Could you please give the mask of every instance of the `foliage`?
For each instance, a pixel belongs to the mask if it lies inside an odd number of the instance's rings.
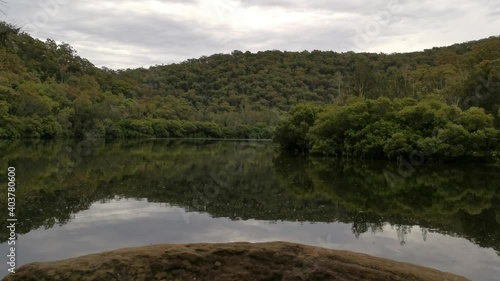
[[[291,108],[288,118],[279,123],[275,130],[274,140],[287,150],[292,150],[307,151],[309,148],[309,144],[308,133],[318,115],[322,111],[320,107],[310,104],[301,104]]]
[[[500,150],[500,131],[493,127],[493,117],[482,108],[472,107],[464,111],[457,107],[448,105],[433,96],[419,101],[408,99],[394,99],[380,98],[376,100],[364,99],[355,99],[342,106],[334,105],[297,108],[308,108],[310,112],[321,112],[310,116],[307,122],[307,126],[297,128],[296,124],[305,118],[303,111],[294,109],[290,112],[290,117],[279,124],[275,133],[275,138],[280,144],[283,149],[289,150],[295,146],[306,149],[310,147],[310,152],[316,154],[375,159],[385,158],[394,159],[414,153],[419,153],[431,160],[445,161],[466,158],[494,158]]]
[[[495,116],[495,125],[500,125],[498,114],[500,110],[499,88],[500,36],[482,40],[406,54],[337,53],[331,51],[293,52],[267,51],[255,53],[235,51],[230,54],[217,54],[174,64],[153,66],[149,68],[118,70],[96,67],[87,60],[78,56],[77,51],[68,44],[48,39],[43,43],[9,24],[0,21],[0,138],[83,138],[88,135],[111,138],[125,138],[173,136],[166,127],[182,126],[173,135],[251,138],[269,138],[279,120],[294,106],[303,103],[344,105],[356,98],[411,98],[408,105],[429,95],[437,96],[447,104],[456,105],[464,110],[476,106]],[[434,116],[421,115],[427,108],[416,107],[400,113],[402,122],[413,122],[415,118],[422,118],[420,126],[427,126]],[[309,148],[306,144],[308,124],[306,119],[303,127],[299,121],[289,131],[301,135],[302,143],[288,141],[289,147],[300,151]],[[361,107],[353,112],[359,120],[352,120],[357,127],[366,120]],[[389,102],[379,100],[381,112],[394,105]],[[222,127],[213,131],[196,122],[208,123]],[[380,154],[380,146],[375,146],[369,154]],[[466,126],[486,126],[474,123],[472,116]],[[353,154],[361,153],[357,147],[348,147]],[[159,119],[172,122],[167,125],[159,125]],[[384,128],[389,130],[391,126],[385,122]],[[346,119],[345,113],[337,112]],[[339,151],[328,151],[333,155]],[[363,137],[352,135],[353,139]]]

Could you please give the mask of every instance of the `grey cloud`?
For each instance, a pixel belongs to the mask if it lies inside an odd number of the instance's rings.
[[[49,18],[46,23],[31,34],[43,40],[49,38],[66,42],[76,47],[80,54],[99,66],[122,68],[144,66],[181,61],[190,58],[238,49],[255,51],[273,49],[297,51],[304,50],[364,51],[391,52],[396,50],[413,51],[438,45],[445,45],[497,35],[499,5],[486,0],[473,2],[444,0],[439,2],[425,0],[420,2],[397,0],[390,2],[378,2],[363,0],[342,1],[330,0],[301,1],[297,0],[213,0],[158,0],[138,1],[104,0],[99,2],[88,0],[80,0],[60,6],[57,13]],[[47,3],[28,0],[8,0],[8,20],[27,26],[42,9],[40,3]],[[239,16],[254,12],[259,11],[255,16],[268,17],[255,19],[255,27],[248,21],[242,26]],[[261,20],[271,20],[278,14],[286,23],[278,27],[271,25],[259,25]],[[176,13],[155,10],[155,3],[176,4],[165,9],[184,9]],[[210,5],[226,5],[225,14],[217,19],[214,10]],[[305,18],[290,21],[287,16],[297,14]],[[355,41],[360,38],[369,38],[360,44]],[[377,32],[366,36],[374,27]]]
[[[334,12],[354,12],[358,14],[369,14],[379,9],[383,9],[386,4],[373,1],[353,0],[348,2],[339,0],[327,0],[305,1],[293,0],[295,1],[275,0],[268,1],[264,0],[240,0],[241,5],[248,7],[261,6],[274,7],[287,8],[301,10],[326,10]]]

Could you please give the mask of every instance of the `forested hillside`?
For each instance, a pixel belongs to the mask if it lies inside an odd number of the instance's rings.
[[[453,105],[465,110],[473,106],[478,106],[495,119],[494,123],[498,126],[500,102],[500,36],[487,39],[419,52],[400,54],[343,53],[315,51],[293,52],[269,51],[255,53],[234,51],[230,54],[217,54],[174,64],[153,66],[147,69],[114,70],[96,67],[86,59],[80,57],[70,45],[49,40],[43,42],[6,23],[0,23],[0,138],[81,138],[87,136],[114,138],[171,137],[248,138],[270,138],[278,121],[285,116],[291,106],[304,102],[343,105],[353,96],[369,99],[381,97],[396,98],[410,97],[419,100],[429,95],[440,98],[447,105]]]

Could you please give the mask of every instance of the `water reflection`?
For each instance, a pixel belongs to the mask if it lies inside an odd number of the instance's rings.
[[[498,166],[473,164],[465,165],[425,165],[418,168],[410,176],[395,178],[389,174],[398,169],[397,165],[383,162],[346,162],[325,158],[319,159],[280,155],[274,159],[274,166],[283,185],[288,187],[290,192],[299,198],[323,200],[330,204],[334,202],[344,207],[337,220],[353,223],[353,233],[357,235],[369,231],[378,232],[386,221],[400,229],[398,233],[404,245],[404,235],[408,230],[404,225],[419,225],[427,230],[422,234],[432,231],[464,237],[484,247],[490,247],[500,250],[500,170]]]
[[[105,144],[101,142],[75,143],[0,143],[0,169],[6,171],[8,166],[15,166],[18,172],[18,213],[20,241],[23,262],[57,259],[110,249],[154,243],[170,243],[284,240],[371,253],[380,256],[422,264],[484,280],[497,276],[500,259],[495,252],[500,250],[500,169],[493,165],[420,166],[407,177],[394,177],[397,166],[383,162],[353,162],[279,154],[272,144],[255,142],[136,141]],[[1,232],[0,240],[6,242],[6,233]],[[6,221],[6,212],[1,212],[0,219]],[[0,200],[7,201],[3,192]],[[481,249],[473,244],[489,249]]]

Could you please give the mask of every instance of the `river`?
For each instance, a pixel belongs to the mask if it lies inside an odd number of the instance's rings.
[[[377,256],[426,266],[464,276],[474,280],[494,281],[500,276],[500,167],[490,164],[428,164],[421,162],[405,162],[401,165],[382,161],[356,161],[282,154],[272,142],[240,141],[144,140],[105,143],[101,141],[63,142],[0,142],[2,181],[7,189],[7,167],[16,167],[17,267],[26,263],[56,260],[120,248],[156,244],[245,241],[249,242],[286,241],[366,253]],[[2,230],[0,250],[4,276],[7,271],[8,233]],[[7,203],[0,218],[5,222],[8,218]],[[0,201],[7,202],[6,192],[1,192]]]

